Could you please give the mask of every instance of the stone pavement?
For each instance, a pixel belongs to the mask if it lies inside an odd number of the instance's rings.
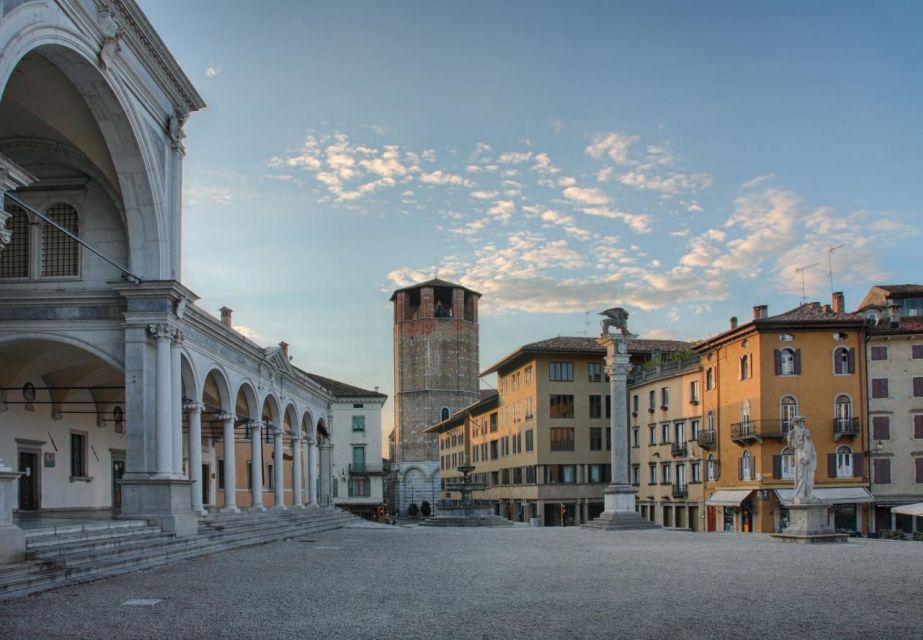
[[[923,543],[852,539],[844,545],[783,545],[762,535],[700,534],[667,531],[599,532],[573,528],[430,529],[419,527],[359,526],[293,540],[232,551],[171,566],[49,592],[0,605],[0,638],[587,638],[815,638],[922,637]],[[160,600],[154,604],[121,605],[132,599]]]

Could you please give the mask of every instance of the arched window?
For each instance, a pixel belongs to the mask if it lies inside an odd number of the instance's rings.
[[[75,240],[57,228],[46,222],[42,226],[42,250],[41,273],[42,277],[56,277],[77,276],[79,272],[79,245]],[[55,203],[46,212],[47,217],[74,235],[79,235],[79,223],[77,211],[67,203]]]
[[[844,445],[837,448],[836,453],[836,477],[853,477],[853,453],[850,447]]]
[[[745,355],[740,358],[740,380],[747,380],[750,376],[750,355]]]
[[[746,400],[741,403],[740,412],[741,410],[741,422],[746,424],[750,422],[750,414],[751,408],[749,400]]]
[[[706,419],[706,430],[713,432],[715,429],[715,417],[714,412],[710,410],[707,412]]]
[[[30,256],[29,220],[26,211],[14,204],[5,204],[6,212],[12,215],[6,222],[6,229],[12,233],[10,242],[0,253],[0,279],[29,278]]]
[[[781,453],[781,478],[786,479],[793,479],[795,474],[795,468],[794,453],[792,449],[786,446]]]
[[[449,419],[450,415],[449,410],[446,406],[441,409],[441,420],[444,421],[448,419]]]
[[[795,375],[795,353],[793,349],[789,348],[780,349],[780,355],[781,375]]]
[[[714,373],[712,367],[708,367],[706,371],[706,390],[714,390]]]
[[[718,478],[718,471],[717,460],[713,454],[709,454],[709,455],[706,461],[706,477],[707,481],[712,482],[716,481]]]
[[[853,414],[852,399],[847,395],[841,394],[836,397],[834,408],[835,432],[837,433],[850,432],[852,425],[852,418]]]
[[[834,370],[834,374],[846,374],[850,373],[850,355],[849,350],[845,347],[837,347],[834,351],[834,355],[833,357],[834,361],[833,366]]]
[[[748,450],[745,450],[740,458],[740,480],[752,480],[754,475],[754,471],[753,458],[751,454]]]
[[[794,419],[798,414],[797,400],[791,396],[784,396],[780,402],[780,420],[783,433],[787,433],[791,430]]]

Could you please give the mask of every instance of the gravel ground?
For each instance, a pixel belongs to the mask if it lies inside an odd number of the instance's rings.
[[[515,638],[787,638],[923,638],[923,543],[851,539],[847,545],[785,545],[761,535],[706,534],[660,531],[608,533],[569,528],[534,529],[520,526],[488,529],[442,529],[411,527],[358,527],[234,551],[166,567],[49,592],[0,605],[0,638]],[[162,599],[153,606],[126,606],[119,604],[134,597]]]

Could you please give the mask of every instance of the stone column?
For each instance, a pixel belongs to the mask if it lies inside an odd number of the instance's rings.
[[[156,462],[157,466],[156,473],[162,477],[175,477],[173,461],[173,430],[174,410],[172,400],[173,391],[171,369],[171,343],[174,330],[166,323],[148,325],[149,332],[156,338],[156,366],[155,387],[156,409]]]
[[[216,417],[223,421],[224,471],[225,504],[221,512],[238,513],[239,509],[236,503],[236,476],[235,433],[234,424],[237,416],[226,413],[221,413]]]
[[[273,509],[287,509],[284,500],[284,457],[283,436],[284,432],[283,427],[273,427],[274,439],[274,500]]]
[[[330,459],[332,446],[328,440],[324,440],[318,445],[319,461],[319,471],[320,485],[319,506],[330,506],[332,502],[332,478],[330,466]]]
[[[630,457],[628,435],[627,379],[630,368],[629,341],[638,337],[627,332],[627,327],[622,333],[615,335],[604,333],[597,342],[606,349],[606,372],[610,378],[611,411],[610,424],[612,445],[610,455],[612,474],[611,484],[605,489],[604,496],[605,505],[604,512],[588,526],[595,528],[611,530],[651,528],[651,524],[638,514],[635,507],[635,490],[630,484]],[[620,309],[626,321],[628,314]]]
[[[172,421],[173,425],[172,440],[172,464],[174,474],[178,477],[184,477],[183,468],[183,396],[181,374],[181,348],[182,334],[178,330],[174,332],[170,350],[172,401]],[[190,470],[189,479],[193,478]]]
[[[264,491],[263,486],[262,432],[262,427],[263,423],[258,421],[251,421],[248,425],[250,429],[251,443],[251,460],[250,467],[252,498],[250,510],[255,511],[265,511],[263,496]]]
[[[303,480],[302,473],[302,441],[300,432],[296,431],[292,433],[292,454],[293,458],[292,477],[293,499],[293,506],[297,508],[303,507],[303,499],[302,484]]]
[[[308,459],[307,463],[308,481],[308,495],[309,503],[313,506],[317,506],[318,495],[317,490],[317,462],[318,458],[317,443],[316,438],[308,437]]]
[[[201,416],[204,406],[199,403],[189,403],[184,406],[189,418],[189,476],[192,481],[192,497],[191,501],[193,513],[204,514],[202,494],[202,448],[201,425]]]
[[[25,555],[26,547],[24,532],[13,522],[13,510],[18,501],[18,481],[22,473],[14,471],[0,460],[0,564],[23,561]]]

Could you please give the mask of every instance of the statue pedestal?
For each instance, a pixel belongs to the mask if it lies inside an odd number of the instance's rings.
[[[0,564],[23,561],[26,549],[24,532],[13,523],[13,509],[18,501],[18,480],[22,474],[11,470],[0,461]]]
[[[784,542],[806,544],[813,543],[832,543],[847,542],[848,538],[847,534],[836,533],[835,529],[828,524],[828,506],[821,504],[804,504],[789,506],[789,525],[779,534],[771,534],[774,539]]]
[[[604,511],[596,519],[583,525],[583,528],[605,530],[626,530],[659,529],[659,526],[641,517],[635,508],[635,490],[629,485],[610,485],[604,492]]]

